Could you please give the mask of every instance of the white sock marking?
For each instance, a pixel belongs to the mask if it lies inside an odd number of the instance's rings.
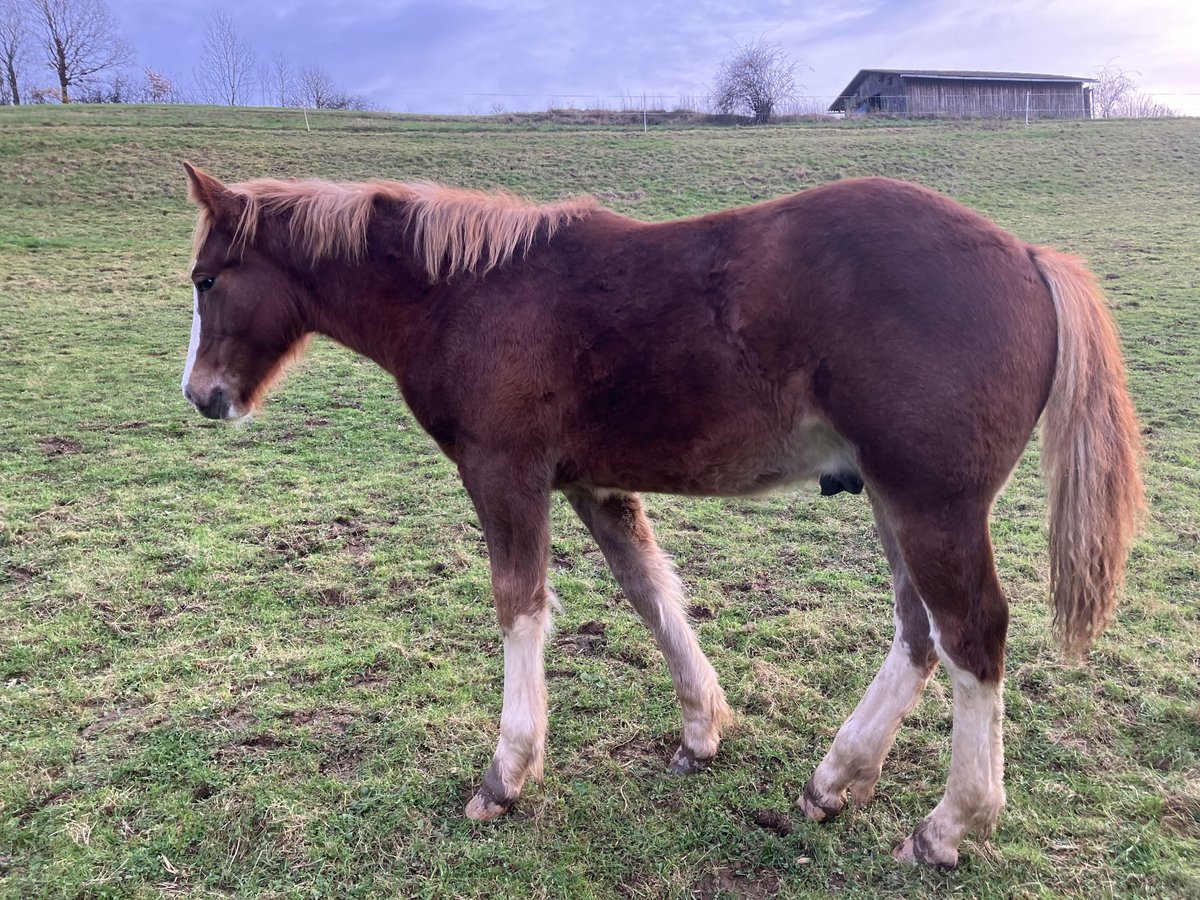
[[[814,775],[814,784],[824,801],[840,796],[849,786],[857,801],[865,801],[871,797],[883,763],[894,742],[901,721],[916,706],[931,673],[913,663],[899,616],[894,614],[895,634],[891,648],[883,664],[855,709],[839,730],[831,747]]]
[[[978,830],[985,833],[990,830],[1005,802],[1003,779],[1004,762],[1003,739],[1003,678],[994,683],[981,681],[973,674],[955,664],[944,651],[936,624],[930,615],[931,633],[940,659],[950,675],[953,688],[952,761],[944,796],[929,816],[930,824],[927,835],[942,843],[945,850],[955,849],[968,833]]]
[[[513,797],[519,792],[527,774],[539,781],[542,777],[543,755],[547,726],[547,700],[543,657],[546,634],[550,627],[550,615],[547,609],[540,616],[518,616],[504,638],[505,671],[503,708],[500,723],[500,737],[495,756],[503,784]]]
[[[723,726],[732,717],[715,672],[702,650],[695,633],[685,617],[683,585],[669,558],[657,547],[646,561],[646,573],[653,587],[652,607],[639,606],[639,612],[650,629],[668,665],[683,712],[682,744],[700,759],[709,758],[716,754]]]

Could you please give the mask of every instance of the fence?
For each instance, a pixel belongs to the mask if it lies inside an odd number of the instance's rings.
[[[556,93],[490,93],[410,91],[383,106],[396,112],[471,115],[496,115],[545,112],[565,114],[575,111],[581,118],[600,113],[644,114],[648,125],[691,119],[700,120],[716,115],[706,96],[656,92],[612,94]],[[1025,118],[1027,110],[1031,118],[1082,117],[1080,92],[1028,92],[1023,88],[1006,99],[996,96],[986,103],[964,97],[955,102],[944,96],[942,108],[924,102],[920,108],[891,110],[893,114],[914,117]],[[1184,116],[1200,116],[1200,93],[1151,94],[1143,92],[1129,98],[1121,117],[1144,117],[1155,112]],[[778,105],[774,113],[781,118],[831,116],[830,108],[838,96],[813,94],[799,96]],[[886,114],[889,109],[863,109],[862,114]],[[905,95],[888,95],[884,100],[906,101]],[[859,114],[852,100],[847,115]]]

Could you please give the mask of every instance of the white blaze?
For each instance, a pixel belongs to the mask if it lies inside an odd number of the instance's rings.
[[[181,385],[182,389],[186,389],[190,377],[197,353],[201,334],[201,320],[198,303],[198,290],[194,286],[193,290],[194,300],[194,312],[191,330],[189,348]]]

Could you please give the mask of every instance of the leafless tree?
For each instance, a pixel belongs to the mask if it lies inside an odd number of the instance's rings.
[[[1179,115],[1178,111],[1156,100],[1152,95],[1136,92],[1123,97],[1110,114],[1115,117],[1128,118],[1149,118],[1174,117]]]
[[[30,6],[47,63],[57,74],[61,103],[70,102],[70,88],[84,84],[94,75],[126,65],[133,57],[132,48],[120,35],[116,19],[102,0],[33,0]]]
[[[5,103],[13,105],[20,105],[21,101],[20,91],[24,68],[28,60],[29,26],[25,9],[18,0],[0,0],[0,63],[3,67],[1,92]]]
[[[306,66],[301,69],[297,83],[297,98],[301,106],[317,109],[327,108],[337,92],[337,87],[332,78],[326,70],[318,66]]]
[[[1110,61],[1095,71],[1096,81],[1092,88],[1093,116],[1100,118],[1113,117],[1125,98],[1136,90],[1135,72],[1127,72]]]
[[[323,109],[365,110],[372,108],[370,102],[362,95],[347,93],[337,84],[326,70],[319,66],[306,66],[301,69],[296,84],[296,98],[300,105],[308,108]]]
[[[268,103],[274,103],[283,108],[289,107],[297,104],[297,98],[296,75],[289,60],[280,52],[276,52],[270,57],[268,65],[269,80],[269,90],[266,94]]]
[[[201,98],[207,102],[234,106],[248,104],[255,74],[255,55],[251,47],[239,38],[227,13],[217,10],[208,17],[205,36],[199,60],[195,68],[196,85]]]
[[[756,124],[768,124],[779,105],[793,98],[797,91],[795,76],[797,65],[778,43],[758,38],[745,45],[740,45],[722,61],[718,69],[712,91],[712,106],[717,112],[727,114],[735,113],[752,116]]]
[[[78,86],[72,98],[72,103],[102,104],[117,104],[141,101],[142,87],[127,71],[117,69],[105,75],[89,78]]]
[[[1094,71],[1097,80],[1092,88],[1093,116],[1100,118],[1145,118],[1170,117],[1178,115],[1177,111],[1157,101],[1151,96],[1137,91],[1136,72],[1128,72],[1111,61]]]

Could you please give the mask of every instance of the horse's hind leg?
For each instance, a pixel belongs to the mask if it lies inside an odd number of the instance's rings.
[[[885,759],[892,746],[901,721],[917,703],[937,663],[926,612],[910,576],[895,535],[880,504],[872,498],[877,528],[893,575],[895,631],[892,646],[881,668],[852,714],[841,727],[830,749],[809,780],[798,803],[809,818],[821,822],[830,820],[843,809],[847,790],[860,804],[871,799]]]
[[[987,525],[988,508],[984,503],[964,503],[951,508],[893,517],[905,561],[927,611],[937,655],[949,673],[953,686],[952,760],[944,796],[928,817],[896,848],[895,855],[901,859],[945,867],[957,865],[959,844],[968,833],[988,834],[1004,805],[1002,718],[1003,656],[1009,609],[996,575]]]
[[[652,529],[637,494],[574,487],[565,492],[571,504],[594,537],[624,593],[651,630],[668,664],[683,711],[682,741],[669,767],[676,774],[689,774],[715,755],[723,727],[730,717],[725,697],[715,674],[686,618],[682,603],[682,587],[669,559],[657,546]]]

